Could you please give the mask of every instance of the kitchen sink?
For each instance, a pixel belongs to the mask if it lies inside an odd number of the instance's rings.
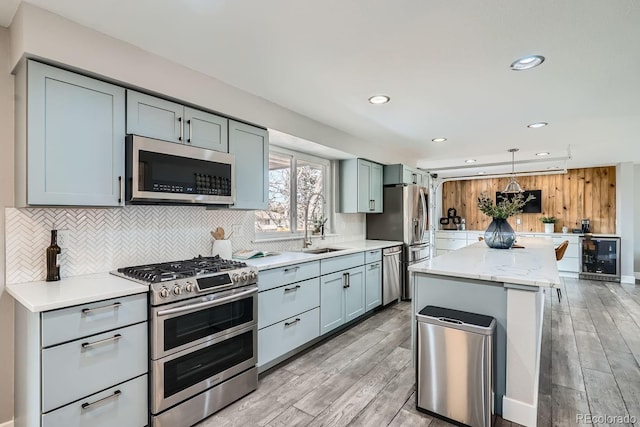
[[[317,249],[303,249],[302,252],[304,253],[317,254],[321,254],[346,250],[342,248],[319,248]]]

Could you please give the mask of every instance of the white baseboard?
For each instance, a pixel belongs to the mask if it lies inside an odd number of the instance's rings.
[[[622,275],[621,278],[621,283],[634,284],[635,282],[635,276],[626,275]]]
[[[636,280],[640,280],[640,272],[634,272],[634,275]]]
[[[12,420],[5,422],[1,424],[0,423],[0,427],[14,427],[14,421]]]
[[[503,396],[503,411],[502,418],[509,421],[528,427],[536,427],[537,423],[537,406],[535,406]]]
[[[579,274],[576,272],[559,271],[559,276],[561,277],[565,277],[577,279],[579,278]]]

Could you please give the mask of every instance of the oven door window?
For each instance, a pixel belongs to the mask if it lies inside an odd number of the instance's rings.
[[[249,297],[240,300],[178,316],[164,320],[163,324],[164,332],[164,352],[198,340],[205,337],[212,336],[238,326],[249,323],[254,321],[253,310],[254,312],[254,304],[253,297]]]
[[[202,381],[212,378],[230,368],[254,357],[253,336],[254,330],[244,333],[222,341],[218,343],[187,354],[176,359],[164,363],[164,395],[165,399]]]

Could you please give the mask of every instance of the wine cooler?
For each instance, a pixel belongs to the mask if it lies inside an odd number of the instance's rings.
[[[580,254],[581,252],[579,278],[583,279],[620,282],[620,237],[602,237],[598,238],[585,236],[580,238]]]

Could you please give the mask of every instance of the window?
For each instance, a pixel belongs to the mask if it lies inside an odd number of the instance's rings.
[[[288,235],[296,236],[304,232],[305,220],[305,214],[308,219],[308,228],[310,233],[324,224],[325,230],[329,227],[326,221],[329,211],[328,197],[329,179],[329,160],[324,159],[272,146],[269,155],[269,202],[267,210],[256,212],[255,231],[263,237],[284,237]]]

